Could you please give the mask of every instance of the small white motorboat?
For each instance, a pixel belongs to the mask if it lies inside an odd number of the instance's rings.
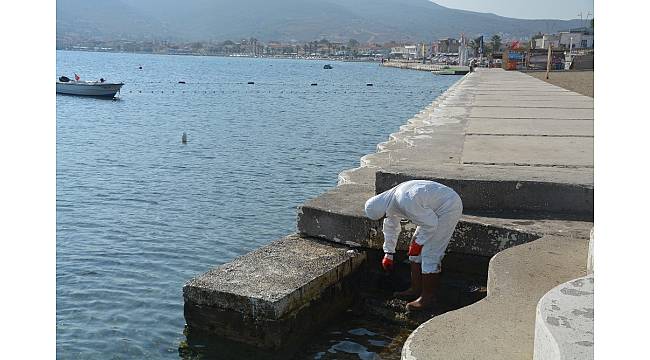
[[[107,82],[102,79],[98,81],[89,81],[73,80],[61,75],[56,83],[56,92],[62,94],[101,97],[108,97],[113,98],[120,90],[124,83],[113,83]]]

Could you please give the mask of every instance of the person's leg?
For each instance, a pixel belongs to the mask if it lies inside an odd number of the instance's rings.
[[[410,264],[410,276],[411,280],[410,287],[405,290],[400,292],[396,292],[393,294],[396,298],[408,301],[411,301],[418,298],[420,296],[422,288],[422,282],[421,265],[419,262],[411,261]]]
[[[422,288],[420,296],[415,300],[407,304],[406,307],[408,311],[418,311],[430,309],[437,305],[437,293],[439,288],[440,280],[440,273],[422,273]]]
[[[422,288],[420,297],[406,305],[409,311],[416,311],[428,309],[434,306],[437,301],[437,294],[440,282],[441,262],[456,225],[460,218],[462,210],[442,214],[439,218],[438,227],[433,233],[427,233],[425,230],[423,235],[426,235],[430,238],[424,243],[421,254]]]
[[[429,236],[429,239],[424,244],[422,249],[420,269],[421,271],[421,290],[419,296],[414,300],[408,303],[406,307],[408,311],[415,311],[428,309],[435,305],[436,301],[436,294],[439,283],[439,267],[434,264],[435,260],[431,257],[433,245],[436,237]]]
[[[399,299],[410,301],[416,299],[420,296],[421,290],[421,283],[422,279],[421,274],[421,256],[409,256],[410,266],[410,276],[411,280],[410,287],[403,291],[394,293],[393,296]],[[420,227],[418,226],[413,236],[415,238],[420,231]]]

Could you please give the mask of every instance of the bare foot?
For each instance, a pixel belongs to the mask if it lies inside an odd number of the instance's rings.
[[[409,311],[420,311],[429,310],[433,308],[437,305],[437,300],[433,297],[423,298],[421,295],[420,297],[406,305],[406,309]]]
[[[415,290],[411,288],[408,289],[404,291],[398,292],[393,293],[393,296],[396,298],[407,301],[412,301],[416,299],[420,296],[421,291],[419,290]]]

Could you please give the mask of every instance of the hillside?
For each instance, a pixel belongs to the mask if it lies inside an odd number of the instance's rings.
[[[457,37],[462,32],[470,36],[499,33],[515,37],[528,36],[537,32],[550,32],[580,26],[580,20],[528,20],[503,17],[495,15],[447,8],[426,0],[242,0],[236,2],[223,0],[128,0],[57,0],[57,35],[104,39],[222,40],[255,37],[263,41],[308,41],[324,38],[343,41],[353,38],[363,42],[370,41],[383,42],[391,40],[402,41],[431,40],[448,36]]]

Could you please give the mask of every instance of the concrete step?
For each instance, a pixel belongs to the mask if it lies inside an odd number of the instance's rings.
[[[311,236],[350,246],[381,250],[383,243],[382,222],[367,219],[364,212],[364,202],[375,194],[371,186],[365,185],[348,184],[339,186],[303,204],[298,211],[298,231],[306,236]],[[507,248],[534,240],[545,235],[558,235],[588,238],[592,222],[554,219],[553,214],[537,215],[532,218],[522,219],[523,213],[519,217],[500,213],[488,213],[474,214],[470,213],[463,215],[453,235],[448,248],[448,253],[457,253],[490,257]],[[415,229],[414,225],[409,222],[404,222],[396,250],[405,251]]]
[[[566,282],[552,289],[541,298],[537,306],[535,325],[534,354],[533,360],[570,359],[583,359],[588,360],[594,358],[594,278],[593,274]]]
[[[531,359],[533,355],[535,312],[537,302],[549,290],[561,283],[584,275],[586,271],[585,261],[588,245],[587,239],[548,235],[529,243],[513,247],[497,254],[490,261],[487,290],[487,297],[469,306],[437,316],[419,326],[407,339],[402,350],[402,358],[411,360],[422,359],[460,360],[471,359],[499,360],[506,359]]]
[[[355,288],[353,275],[365,259],[365,254],[336,244],[298,235],[290,235],[189,280],[182,289],[185,303],[185,317],[189,330],[205,333],[262,348],[280,349],[300,340],[326,322],[340,313],[352,303]]]
[[[385,169],[376,173],[375,185],[377,194],[405,181],[419,179],[436,181],[451,187],[460,195],[466,210],[490,210],[535,212],[569,214],[588,220],[593,220],[594,198],[593,169],[560,169],[549,167],[542,173],[540,168],[522,167],[518,168],[514,167],[484,166],[443,165],[425,170],[412,169],[405,171]]]

